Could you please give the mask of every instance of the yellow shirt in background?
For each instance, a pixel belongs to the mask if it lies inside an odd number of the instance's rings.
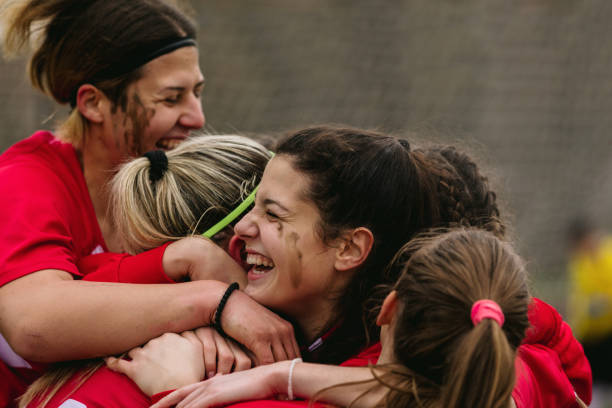
[[[571,258],[569,266],[570,279],[569,314],[569,322],[573,329],[576,336],[582,341],[596,341],[612,334],[612,238],[605,238],[594,252],[578,252]]]

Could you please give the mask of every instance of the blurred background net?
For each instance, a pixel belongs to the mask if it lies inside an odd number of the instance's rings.
[[[377,0],[285,0],[215,1],[192,1],[192,6],[200,27],[199,39],[202,67],[207,81],[203,103],[209,131],[217,133],[270,133],[326,121],[379,129],[414,140],[457,143],[475,153],[510,215],[520,252],[528,261],[535,293],[564,311],[566,297],[567,225],[576,214],[587,214],[604,230],[612,228],[612,62],[612,3],[608,0],[415,0],[411,1]],[[50,128],[69,111],[31,90],[24,72],[25,60],[0,61],[0,146],[2,150],[40,128]]]

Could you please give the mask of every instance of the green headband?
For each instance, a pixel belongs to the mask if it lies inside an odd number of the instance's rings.
[[[211,238],[220,231],[229,225],[233,221],[245,212],[246,209],[254,202],[256,193],[259,187],[259,184],[246,198],[245,200],[226,216],[216,224],[210,228],[202,234],[204,237]],[[274,152],[270,151],[271,158],[275,156]]]
[[[204,237],[211,238],[220,231],[229,225],[233,221],[245,212],[246,209],[254,202],[256,193],[259,186],[257,186],[246,198],[243,202],[238,205],[237,207],[221,220],[202,234]]]

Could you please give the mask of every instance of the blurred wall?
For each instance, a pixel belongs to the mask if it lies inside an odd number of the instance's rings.
[[[457,143],[474,150],[492,178],[513,220],[520,253],[529,261],[536,293],[563,309],[565,294],[565,228],[572,215],[583,211],[599,220],[603,228],[612,228],[612,140],[609,134],[612,117],[612,31],[612,2],[605,0],[324,0],[261,0],[239,1],[209,0],[191,2],[200,25],[201,62],[207,83],[203,99],[208,131],[217,132],[272,132],[320,122],[338,122],[390,131],[411,138]],[[68,111],[30,90],[24,71],[24,60],[0,62],[0,148],[4,149],[37,128],[48,128]]]

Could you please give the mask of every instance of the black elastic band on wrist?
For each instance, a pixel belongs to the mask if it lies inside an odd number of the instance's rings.
[[[222,312],[225,306],[227,301],[232,293],[239,288],[239,284],[236,282],[232,282],[227,289],[221,299],[215,313],[214,318],[213,325],[216,330],[220,334],[224,337],[227,337],[227,335],[224,331],[221,324],[221,318]]]

